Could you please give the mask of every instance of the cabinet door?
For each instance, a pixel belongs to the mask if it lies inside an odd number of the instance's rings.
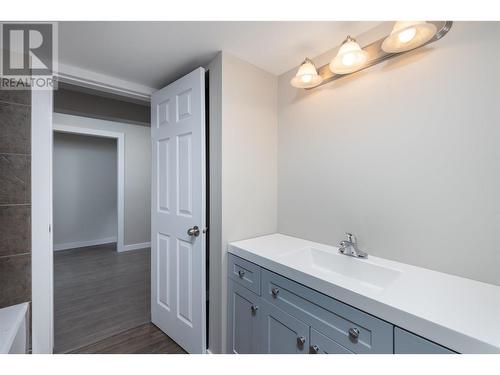
[[[394,332],[394,346],[395,348],[394,353],[397,354],[455,354],[455,352],[423,338],[402,329],[395,327]]]
[[[262,309],[261,324],[260,332],[262,336],[261,338],[262,352],[268,354],[307,354],[309,350],[309,326],[281,310],[273,305],[261,300]]]
[[[228,353],[252,354],[259,353],[259,333],[258,331],[260,327],[259,320],[260,313],[259,308],[259,297],[247,289],[231,280],[229,282],[229,290],[228,333]]]
[[[313,354],[354,354],[333,340],[315,330],[315,329],[311,327],[310,332],[310,352]]]

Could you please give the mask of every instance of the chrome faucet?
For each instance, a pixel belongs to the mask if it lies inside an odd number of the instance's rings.
[[[369,254],[359,249],[358,250],[356,238],[353,234],[349,233],[345,233],[348,240],[344,240],[340,242],[339,252],[342,254],[354,257],[363,258],[367,258]]]

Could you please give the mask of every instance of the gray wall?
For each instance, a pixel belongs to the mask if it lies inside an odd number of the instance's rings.
[[[16,91],[0,90],[0,308],[31,300],[31,91]]]
[[[117,234],[117,141],[114,139],[73,134],[55,133],[53,143],[53,233],[54,249],[76,247],[76,243],[83,245],[90,242],[97,241],[101,243],[116,242]]]
[[[146,127],[122,123],[55,113],[53,119],[55,124],[119,132],[124,133],[125,145],[125,185],[124,189],[125,197],[124,222],[124,245],[130,245],[150,242],[151,233],[150,226],[150,212],[151,202],[150,198],[151,172],[151,151],[150,128]]]
[[[360,247],[373,255],[500,285],[500,69],[500,22],[457,22],[446,37],[433,45],[308,92],[292,88],[289,83],[296,69],[279,77],[279,145],[278,230],[283,233],[335,245],[342,239],[346,230],[358,235]],[[317,58],[320,63],[328,62],[335,50]]]
[[[150,127],[150,108],[149,103],[135,103],[124,101],[126,98],[112,96],[108,97],[103,96],[103,93],[93,90],[60,83],[58,90],[54,90],[54,112],[94,118],[146,126]]]

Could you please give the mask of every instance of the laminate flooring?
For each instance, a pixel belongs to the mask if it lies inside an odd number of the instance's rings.
[[[158,329],[147,327],[151,320],[150,303],[150,248],[117,253],[115,244],[102,245],[54,252],[54,291],[55,353],[68,353],[122,333],[130,332],[132,328],[141,327],[139,331],[143,337],[150,335],[155,343],[159,338]],[[171,350],[166,343],[154,350]],[[127,350],[122,345],[119,350]]]
[[[185,354],[185,351],[159,329],[151,323],[147,323],[139,326],[100,341],[94,344],[75,350],[70,354]]]

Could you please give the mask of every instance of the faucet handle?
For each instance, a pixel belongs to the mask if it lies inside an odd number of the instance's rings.
[[[355,244],[357,241],[355,235],[351,233],[346,232],[345,234],[347,238],[347,241],[353,244]]]

